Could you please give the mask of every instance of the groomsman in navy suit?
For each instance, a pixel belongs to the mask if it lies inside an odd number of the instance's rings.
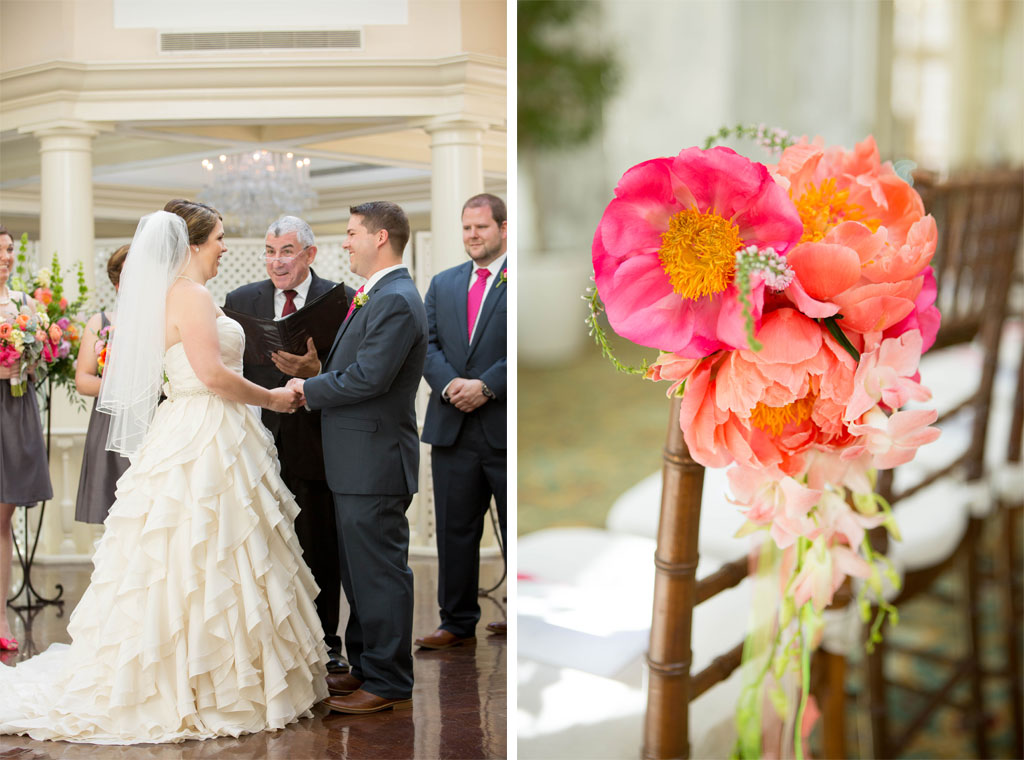
[[[332,672],[346,672],[348,666],[341,654],[341,640],[338,635],[341,586],[338,549],[335,542],[322,537],[335,535],[335,518],[332,494],[326,481],[321,435],[321,413],[301,409],[291,415],[262,410],[262,420],[273,436],[280,457],[282,479],[294,494],[300,509],[294,527],[305,558],[320,589],[316,604],[329,654],[328,668]],[[265,261],[269,279],[241,286],[227,295],[224,306],[229,309],[269,319],[287,316],[332,289],[336,283],[317,276],[311,267],[317,253],[313,232],[305,220],[292,216],[284,216],[270,225],[265,238]],[[278,352],[272,355],[273,365],[244,364],[243,371],[245,378],[266,388],[283,387],[290,377],[309,377],[319,372],[320,362],[311,338],[304,356]]]
[[[466,201],[462,212],[463,240],[470,261],[438,273],[431,282],[425,301],[429,331],[429,339],[424,375],[432,389],[421,439],[431,445],[439,569],[438,597],[441,623],[436,632],[415,640],[424,649],[444,649],[473,641],[481,613],[478,601],[480,543],[492,496],[497,506],[503,547],[507,536],[506,521],[507,510],[506,297],[507,220],[505,203],[495,195],[479,194]],[[486,626],[493,633],[505,633],[505,620]]]

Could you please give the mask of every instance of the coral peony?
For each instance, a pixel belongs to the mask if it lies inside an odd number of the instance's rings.
[[[723,146],[706,150],[688,148],[674,158],[655,159],[632,167],[623,175],[595,233],[592,250],[596,284],[613,330],[631,341],[689,358],[701,358],[723,348],[747,347],[745,321],[735,277],[737,252],[750,245],[784,254],[797,242],[803,229],[795,207],[763,165],[754,163]],[[765,284],[763,276],[751,275],[750,308],[755,324],[761,317]]]
[[[13,327],[8,323],[0,323],[0,340],[5,340],[10,339],[13,331]]]
[[[852,388],[855,366],[853,360],[817,323],[789,307],[767,313],[757,337],[763,344],[762,351],[733,351],[703,360],[688,374],[680,412],[680,420],[686,442],[695,459],[706,466],[723,466],[735,461],[748,467],[777,466],[788,475],[803,469],[802,454],[813,447],[832,447],[850,444],[851,438],[841,417]]]
[[[907,318],[928,306],[917,303],[938,236],[934,219],[926,215],[919,194],[886,163],[881,163],[873,138],[866,139],[851,152],[804,141],[785,150],[775,168],[800,213],[804,228],[800,243],[786,257],[796,276],[786,295],[805,313],[816,318],[840,314],[844,331],[859,333],[887,330],[904,323],[907,330],[919,325]],[[923,334],[929,338],[929,328],[921,325]]]

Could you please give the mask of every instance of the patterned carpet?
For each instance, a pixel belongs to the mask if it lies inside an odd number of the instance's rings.
[[[569,366],[553,369],[518,369],[518,531],[520,535],[550,527],[573,525],[603,526],[612,502],[626,489],[659,468],[668,415],[664,387],[616,372],[593,345]],[[892,642],[929,643],[935,652],[954,654],[964,644],[957,611],[937,599],[919,598],[903,606],[900,625],[889,630]],[[959,713],[949,708],[938,713],[903,755],[912,758],[974,758],[974,745]],[[1012,726],[1006,679],[990,679],[985,689],[990,757],[1013,758]],[[983,598],[983,631],[986,666],[997,671],[1007,671],[1002,640],[1006,612],[990,583]],[[857,663],[851,663],[849,683],[849,757],[870,757],[862,692],[863,679]],[[942,680],[945,670],[937,664],[893,656],[889,662],[898,679],[911,678],[926,688]],[[892,689],[890,708],[894,729],[898,729],[921,698]],[[655,358],[657,352],[637,348],[611,336],[617,357],[628,365]],[[940,588],[952,595],[959,592],[959,577],[952,571],[940,580]],[[966,683],[958,687],[957,697],[966,702],[969,695]],[[984,537],[991,543],[995,537],[992,529]]]

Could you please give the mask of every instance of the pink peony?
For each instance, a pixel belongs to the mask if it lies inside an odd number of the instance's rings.
[[[753,245],[785,254],[797,241],[803,229],[795,207],[761,164],[756,164],[725,147],[704,150],[688,148],[674,158],[653,159],[633,167],[623,175],[595,233],[592,252],[597,287],[613,329],[628,340],[690,358],[701,358],[721,349],[747,347],[744,319],[734,278],[737,250]],[[761,317],[765,284],[762,275],[751,276],[751,310],[756,323]]]

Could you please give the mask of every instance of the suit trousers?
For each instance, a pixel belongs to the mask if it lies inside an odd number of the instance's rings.
[[[471,412],[466,418],[453,446],[432,446],[432,462],[439,564],[438,600],[441,613],[441,628],[461,637],[473,636],[481,614],[478,602],[480,543],[492,496],[496,503],[503,546],[507,545],[507,451],[492,447],[487,441],[479,415]]]
[[[282,462],[281,473],[283,481],[294,494],[300,509],[295,521],[295,532],[303,552],[303,557],[321,591],[315,601],[319,618],[325,633],[325,642],[328,648],[340,650],[341,639],[338,634],[341,587],[341,578],[338,551],[334,541],[324,538],[337,534],[333,495],[325,480],[311,480],[298,477]]]
[[[363,681],[363,689],[383,698],[402,699],[411,697],[413,683],[412,634],[413,608],[413,574],[408,565],[409,528],[406,513],[413,496],[357,495],[334,493],[342,585],[351,610],[344,637],[346,653],[353,675]]]

